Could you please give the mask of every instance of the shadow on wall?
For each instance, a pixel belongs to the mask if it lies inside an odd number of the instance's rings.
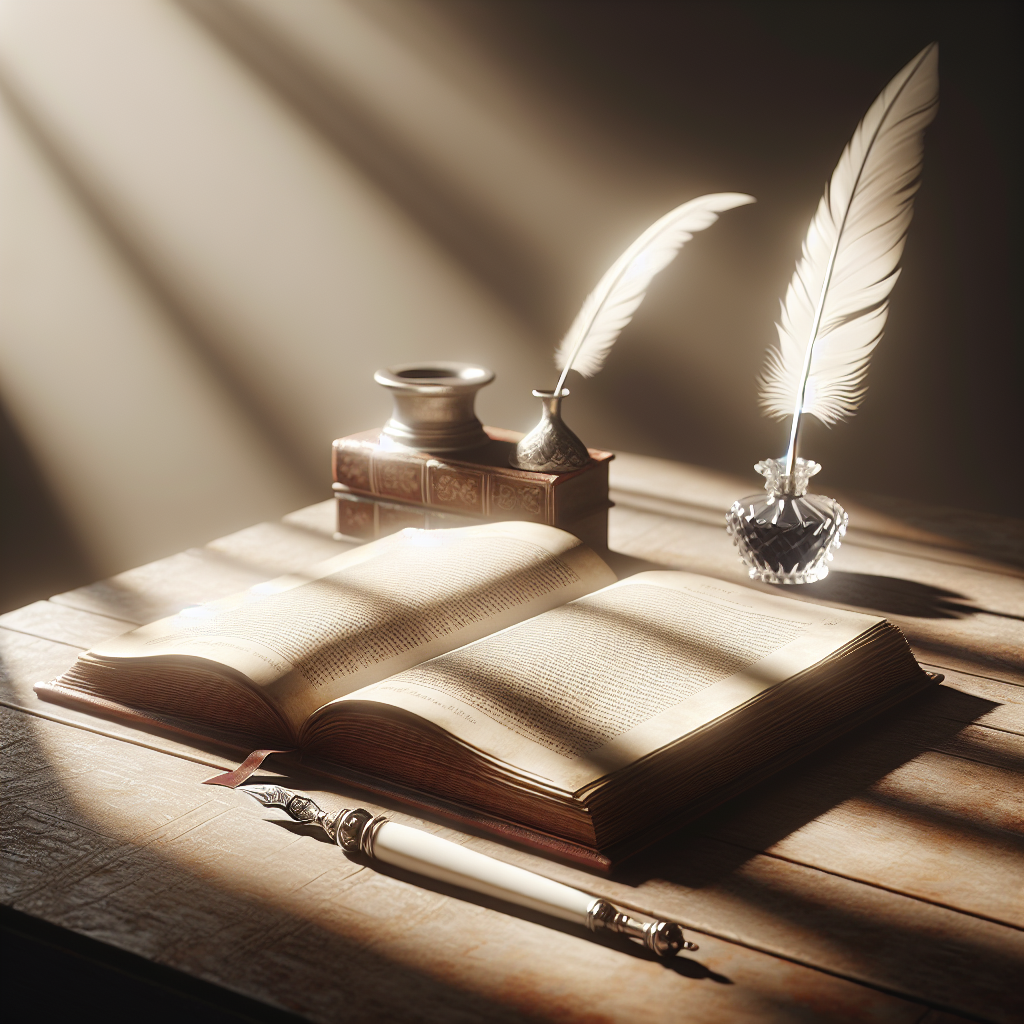
[[[825,466],[822,485],[1005,513],[1021,508],[1020,479],[1006,470],[1020,415],[1009,281],[1011,110],[1009,4],[903,4],[884,8],[853,3],[821,8],[810,20],[803,4],[625,2],[536,4],[314,0],[291,6],[271,0],[96,0],[86,12],[75,0],[17,0],[7,5],[0,47],[1,121],[0,402],[21,439],[7,481],[20,481],[9,511],[27,538],[7,579],[36,577],[33,594],[88,567],[104,576],[326,496],[330,439],[383,422],[389,401],[370,381],[376,367],[430,357],[485,362],[499,375],[478,401],[484,421],[527,430],[537,414],[528,390],[553,384],[551,351],[600,273],[645,226],[676,204],[706,191],[752,192],[759,204],[727,214],[661,275],[599,378],[573,381],[565,417],[589,444],[688,461],[750,476],[754,461],[782,450],[785,427],[759,418],[754,383],[808,220],[844,144],[871,99],[899,67],[932,38],[942,45],[942,111],[926,137],[924,180],[885,339],[873,359],[868,397],[856,420],[833,431],[808,429],[807,452]],[[48,491],[52,513],[33,512]]]
[[[0,404],[0,568],[0,614],[58,592],[88,583],[95,577],[95,571],[71,530],[64,514],[4,410]]]

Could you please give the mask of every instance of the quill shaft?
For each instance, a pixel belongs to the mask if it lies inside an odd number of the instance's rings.
[[[515,865],[502,861],[420,830],[387,820],[375,830],[371,845],[370,856],[398,868],[499,899],[587,927],[591,930],[607,929],[637,940],[659,955],[672,957],[682,950],[696,950],[698,946],[684,938],[683,928],[674,922],[654,920],[645,924],[620,911],[605,900]]]
[[[801,372],[801,382],[794,408],[785,468],[786,475],[792,473],[797,455],[800,425],[803,414],[815,345],[818,339],[826,301],[833,278],[837,257],[851,211],[854,205],[865,169],[868,165],[879,137],[888,125],[891,115],[898,107],[899,100],[921,66],[935,48],[933,44],[920,53],[913,63],[913,67],[892,98],[874,130],[856,172],[848,200],[842,214],[830,253],[817,301],[806,347]]]
[[[556,395],[561,395],[568,373],[572,367],[577,355],[590,335],[596,321],[602,312],[604,306],[597,306],[585,323],[581,336],[573,352],[567,360],[558,380],[554,393]],[[610,284],[608,291],[610,295],[631,265],[627,264],[623,265]]]
[[[556,363],[561,371],[554,393],[560,396],[570,369],[575,369],[584,376],[591,376],[600,369],[610,349],[641,303],[653,278],[673,261],[681,248],[694,234],[707,228],[717,220],[719,213],[754,201],[752,196],[736,193],[719,193],[702,196],[683,204],[662,217],[641,234],[612,265],[586,300],[556,352]]]
[[[802,370],[802,381],[792,419],[790,437],[786,455],[785,472],[788,476],[792,474],[796,457],[802,413],[805,400],[814,345],[817,338],[826,297],[834,268],[839,246],[840,233],[831,250],[829,261],[816,309],[811,329],[809,342],[806,348]]]
[[[863,399],[868,362],[885,326],[890,294],[896,281],[922,171],[924,130],[936,114],[938,98],[938,47],[931,43],[894,77],[864,115],[839,159],[807,231],[802,251],[781,307],[778,346],[771,349],[760,382],[760,404],[768,415],[790,419],[789,445],[785,457],[785,472],[791,473],[796,461],[801,425],[808,414],[829,426],[853,414]]]

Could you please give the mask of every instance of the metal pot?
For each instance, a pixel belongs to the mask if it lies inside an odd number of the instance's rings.
[[[484,367],[465,363],[440,361],[408,364],[376,371],[374,381],[391,391],[394,404],[393,413],[381,435],[394,445],[433,452],[452,452],[480,447],[490,441],[473,409],[477,390],[493,381],[495,374]]]

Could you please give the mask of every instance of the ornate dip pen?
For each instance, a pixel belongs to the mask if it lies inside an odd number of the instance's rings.
[[[668,921],[641,922],[602,899],[524,869],[506,863],[419,830],[392,821],[363,808],[343,809],[333,813],[324,812],[312,799],[272,783],[239,787],[266,807],[280,808],[296,821],[321,827],[346,854],[357,854],[406,870],[589,927],[590,931],[611,931],[634,939],[659,956],[670,957],[683,950],[696,950],[700,947],[685,939],[681,925]]]
[[[570,393],[564,387],[570,368],[586,377],[593,376],[601,369],[612,346],[641,303],[654,276],[670,264],[684,244],[696,233],[712,225],[718,218],[718,213],[756,201],[750,195],[723,193],[702,196],[677,207],[652,225],[618,258],[585,301],[579,313],[555,353],[556,364],[561,373],[554,391],[532,391],[542,401],[542,416],[538,425],[519,442],[509,461],[516,468],[551,473],[562,473],[580,469],[589,459],[587,448],[561,419],[561,402]]]
[[[820,464],[797,457],[801,423],[810,414],[829,426],[853,415],[863,399],[868,362],[883,333],[890,294],[897,279],[922,169],[924,131],[938,110],[938,45],[933,43],[922,51],[895,76],[870,107],[841,156],[813,218],[782,307],[778,348],[771,349],[760,382],[760,403],[765,413],[775,418],[792,417],[788,448],[783,458],[760,461],[754,468],[765,476],[766,493],[737,500],[726,516],[727,528],[752,579],[785,584],[811,583],[828,575],[828,561],[847,529],[848,515],[837,501],[823,495],[806,494],[808,479],[820,470]]]

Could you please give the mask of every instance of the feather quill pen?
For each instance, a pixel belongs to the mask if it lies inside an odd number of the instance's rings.
[[[679,206],[654,223],[616,260],[584,302],[579,313],[555,352],[556,367],[562,372],[553,394],[560,395],[570,368],[586,377],[593,376],[601,369],[612,346],[641,303],[654,276],[670,264],[684,244],[696,233],[712,225],[718,218],[718,213],[756,201],[752,196],[735,193],[721,193],[702,196]]]
[[[882,334],[888,311],[888,298],[900,273],[899,264],[909,228],[922,167],[924,129],[936,116],[938,100],[938,45],[933,43],[922,51],[896,75],[870,107],[841,156],[810,225],[796,269],[782,305],[778,348],[771,348],[760,381],[760,404],[767,415],[777,418],[793,416],[784,472],[793,473],[802,415],[812,414],[829,426],[853,414],[863,399],[868,361]]]

